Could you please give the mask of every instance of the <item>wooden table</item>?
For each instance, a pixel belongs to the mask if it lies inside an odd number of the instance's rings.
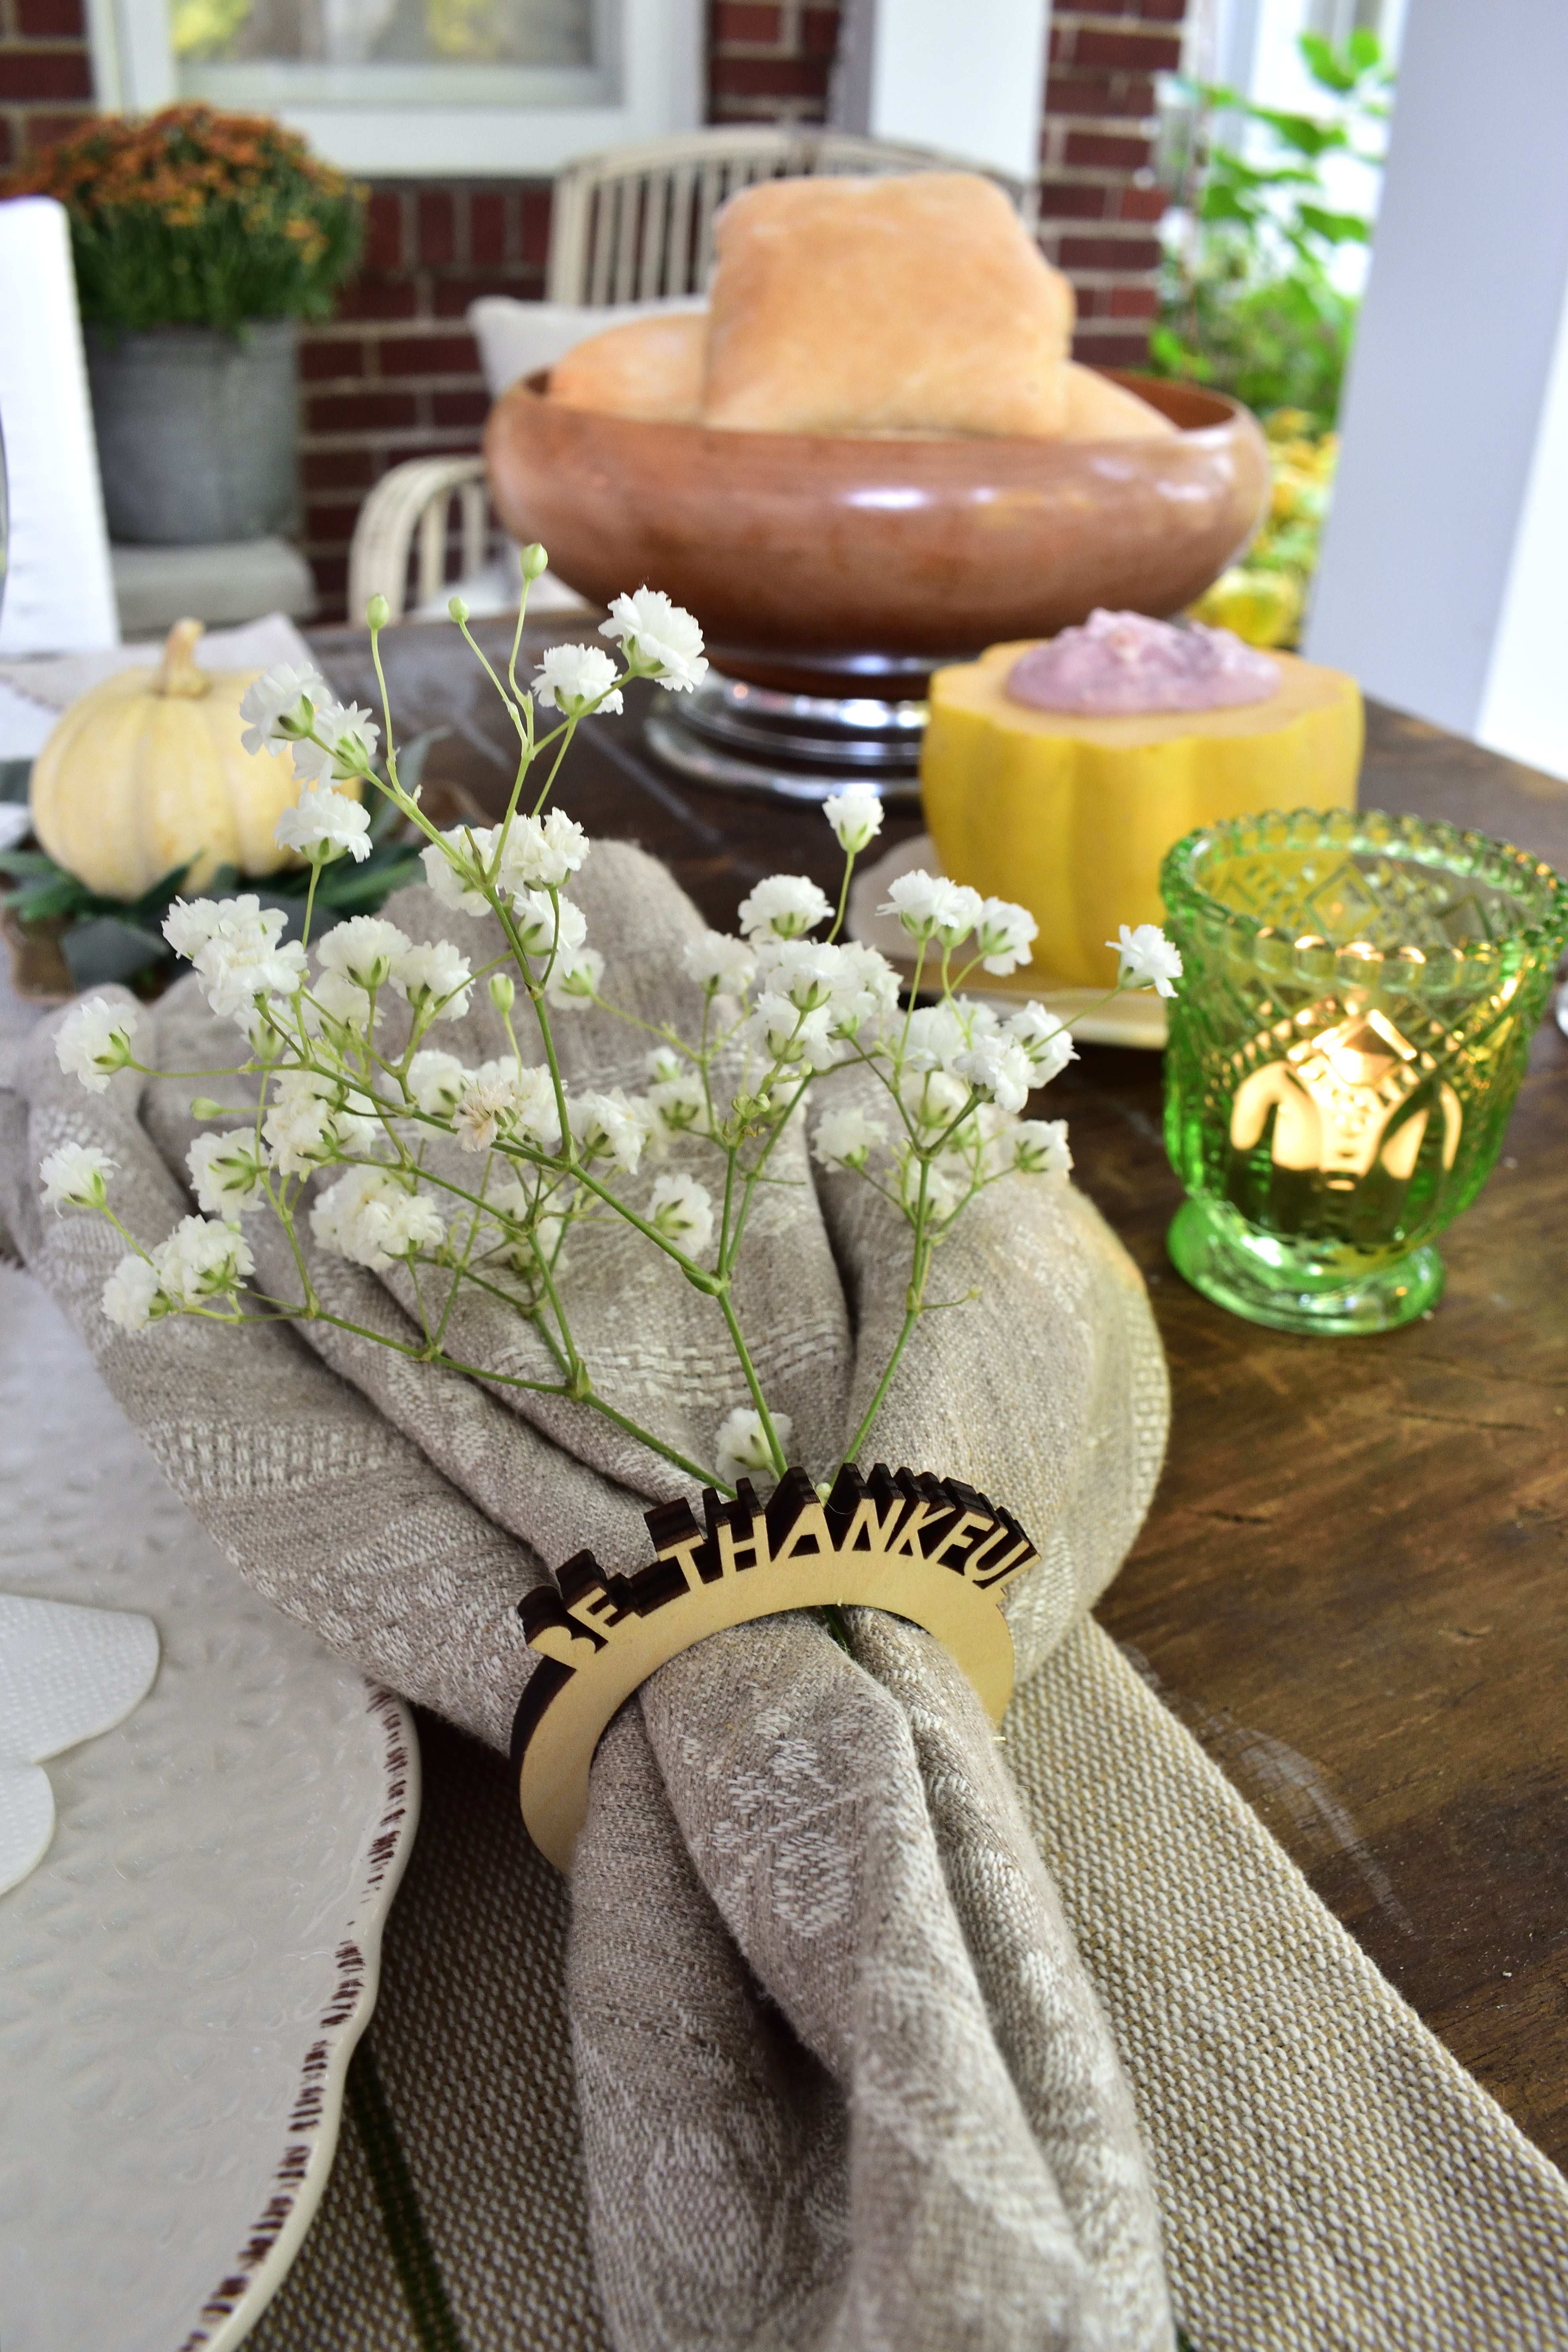
[[[1117,1229],[1147,1278],[1171,1362],[1175,1412],[1167,1466],[1146,1528],[1099,1614],[1242,1790],[1371,1956],[1544,2150],[1568,2162],[1568,1040],[1543,1027],[1497,1172],[1442,1244],[1449,1287],[1436,1313],[1402,1332],[1367,1340],[1285,1337],[1237,1321],[1192,1292],[1168,1265],[1163,1236],[1181,1197],[1160,1142],[1160,1067],[1155,1055],[1089,1047],[1051,1090],[1051,1109],[1069,1116],[1079,1180]],[[668,862],[711,922],[731,929],[736,900],[765,871],[837,874],[821,814],[692,789],[658,766],[640,741],[641,688],[622,719],[595,723],[574,745],[560,787],[563,804],[595,834],[636,838]],[[1396,713],[1372,709],[1362,803],[1450,818],[1516,842],[1568,869],[1568,788]],[[394,630],[384,642],[400,740],[436,724],[452,729],[427,768],[498,808],[512,774],[500,706],[448,626]],[[363,633],[322,630],[313,641],[339,692],[374,702]],[[889,842],[918,829],[914,815],[889,824]],[[569,623],[539,642],[585,634]]]

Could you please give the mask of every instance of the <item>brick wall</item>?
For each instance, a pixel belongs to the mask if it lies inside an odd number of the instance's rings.
[[[372,190],[364,268],[329,325],[310,330],[302,341],[303,543],[316,571],[325,615],[342,612],[349,543],[361,499],[385,469],[409,457],[477,448],[487,402],[475,348],[461,321],[468,303],[481,293],[541,296],[550,222],[545,182],[380,184]],[[1047,255],[1073,278],[1079,300],[1078,357],[1104,364],[1138,365],[1155,303],[1161,197],[1152,180],[1153,74],[1177,66],[1186,0],[1107,0],[1091,11],[1058,5],[1055,9],[1042,131],[1041,242]],[[708,114],[712,121],[823,120],[838,29],[839,0],[710,0]],[[79,0],[0,0],[0,163],[19,160],[73,131],[91,110],[90,68]]]
[[[364,268],[342,298],[334,321],[309,331],[301,344],[301,469],[304,498],[303,541],[327,614],[342,612],[348,551],[359,503],[386,469],[409,457],[475,449],[488,407],[476,347],[463,321],[468,302],[487,293],[537,299],[542,295],[550,216],[548,182],[380,184],[370,193]]]
[[[779,0],[779,5],[756,5],[756,0],[711,0],[709,22],[709,119],[711,122],[823,121],[838,33],[839,0]]]
[[[0,0],[0,170],[21,161],[74,131],[92,110],[93,89],[82,0]]]
[[[1137,367],[1146,357],[1149,322],[1154,312],[1160,249],[1155,232],[1165,203],[1152,178],[1154,75],[1179,66],[1184,0],[1104,0],[1093,12],[1058,5],[1054,8],[1041,146],[1041,241],[1047,257],[1072,278],[1079,300],[1076,357],[1089,363]]]

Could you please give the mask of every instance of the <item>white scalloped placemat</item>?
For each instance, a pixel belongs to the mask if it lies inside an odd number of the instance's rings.
[[[0,1265],[0,1591],[147,1612],[157,1623],[163,1654],[151,1692],[119,1727],[49,1761],[58,1826],[44,1862],[0,1900],[0,2344],[5,2352],[231,2352],[259,2315],[306,2232],[332,2159],[346,2061],[374,2004],[381,1927],[411,1843],[417,1806],[417,1751],[406,1710],[252,1594],[166,1485],[62,1315],[27,1276]]]

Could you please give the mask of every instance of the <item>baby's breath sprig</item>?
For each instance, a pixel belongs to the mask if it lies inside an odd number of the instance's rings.
[[[242,1032],[247,1058],[201,1076],[259,1080],[253,1114],[194,1100],[198,1120],[242,1120],[200,1135],[188,1155],[196,1213],[154,1247],[134,1240],[103,1290],[104,1312],[129,1332],[172,1316],[326,1321],[434,1366],[583,1403],[680,1470],[731,1493],[741,1475],[784,1475],[791,1422],[767,1397],[736,1302],[736,1276],[754,1207],[816,1077],[852,1068],[867,1084],[816,1117],[809,1150],[824,1171],[872,1186],[909,1230],[905,1319],[846,1461],[865,1447],[928,1297],[933,1255],[978,1196],[1003,1181],[1061,1182],[1072,1165],[1065,1123],[1025,1115],[1074,1055],[1069,1024],[1033,1001],[1008,1013],[963,990],[976,971],[1005,978],[1029,962],[1037,926],[1026,909],[924,872],[899,876],[884,907],[910,941],[913,987],[877,949],[843,937],[851,871],[881,829],[882,804],[865,785],[835,793],[824,811],[846,861],[835,899],[806,876],[769,875],[740,904],[735,935],[705,930],[686,941],[670,980],[692,1017],[654,1027],[605,995],[605,961],[570,889],[593,844],[551,793],[577,727],[620,712],[629,680],[689,691],[707,670],[693,617],[647,587],[615,600],[599,645],[551,646],[526,688],[517,683],[521,614],[504,684],[475,645],[515,727],[520,763],[501,821],[439,830],[401,782],[378,647],[385,601],[369,609],[387,745],[369,712],[342,706],[315,670],[279,667],[253,685],[242,708],[256,756],[291,755],[303,789],[278,831],[314,868],[363,853],[369,820],[340,784],[383,794],[426,840],[422,857],[433,898],[459,924],[492,916],[503,948],[480,964],[456,940],[416,943],[387,919],[361,915],[330,929],[311,959],[255,897],[175,903],[164,927],[216,1013]],[[695,1463],[601,1392],[573,1328],[573,1234],[610,1219],[623,1222],[710,1302],[734,1359],[739,1396],[713,1433],[711,1461]],[[298,1227],[305,1219],[317,1249],[374,1271],[404,1270],[421,1335],[379,1331],[332,1313],[311,1281]],[[643,1088],[567,1086],[555,1026],[591,1003],[648,1037]],[[462,1362],[447,1343],[457,1301],[468,1287],[505,1302],[542,1339],[551,1378]],[[99,1092],[135,1059],[136,1011],[96,998],[73,1009],[56,1039],[60,1065]],[[55,1151],[41,1171],[47,1202],[114,1218],[110,1156],[75,1144]],[[300,1295],[240,1294],[256,1271],[243,1220],[269,1213],[289,1235]],[[1121,930],[1118,987],[1173,991],[1181,960],[1156,928]],[[505,1028],[508,1051],[475,1066],[438,1041],[483,982]],[[522,557],[523,604],[546,556],[534,547]]]

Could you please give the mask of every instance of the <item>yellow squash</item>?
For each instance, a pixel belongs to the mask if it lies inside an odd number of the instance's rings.
[[[1118,957],[1105,945],[1120,926],[1163,919],[1157,874],[1166,849],[1199,824],[1272,808],[1352,809],[1364,738],[1362,699],[1353,678],[1279,653],[1280,686],[1264,703],[1216,710],[1095,719],[1037,711],[1007,698],[1005,680],[1027,644],[992,646],[978,662],[942,668],[933,675],[921,773],[926,821],[946,876],[1030,908],[1040,927],[1030,971],[1076,984],[1113,984]]]
[[[105,897],[132,900],[188,860],[185,891],[203,889],[221,865],[235,866],[246,877],[262,877],[300,860],[279,847],[272,835],[280,814],[297,801],[300,784],[289,755],[246,752],[238,704],[258,672],[205,672],[194,660],[202,625],[185,619],[171,630],[160,666],[117,673],[65,710],[34,764],[30,796],[35,831],[47,854],[90,889]],[[357,782],[342,788],[358,797]]]

